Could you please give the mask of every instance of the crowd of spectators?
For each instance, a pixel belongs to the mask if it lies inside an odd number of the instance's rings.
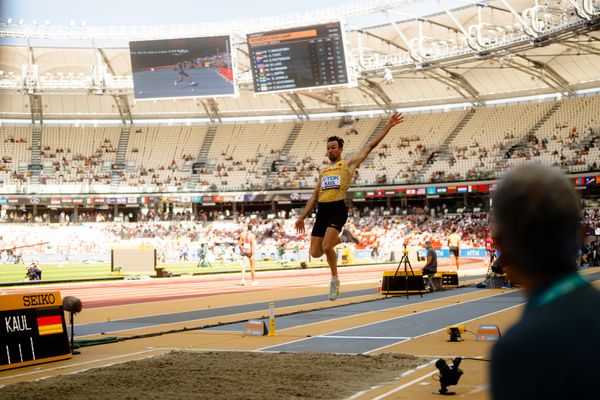
[[[5,250],[0,256],[0,262],[28,261],[29,257],[47,254],[59,254],[68,262],[73,254],[87,254],[90,260],[96,260],[109,253],[112,247],[122,245],[151,245],[157,248],[160,261],[187,262],[199,259],[201,244],[206,244],[215,259],[235,259],[238,239],[245,226],[253,224],[258,251],[274,259],[280,247],[293,252],[307,249],[310,242],[310,231],[299,236],[294,229],[295,210],[289,212],[281,211],[268,216],[251,214],[242,215],[225,212],[200,213],[197,217],[188,212],[171,215],[151,212],[140,215],[136,222],[128,222],[130,216],[121,214],[116,217],[100,213],[79,215],[76,221],[62,213],[55,222],[50,223],[46,214],[36,222],[20,224],[6,222],[0,225],[0,248]],[[360,240],[359,249],[367,249],[380,261],[388,260],[392,252],[400,250],[405,243],[411,248],[423,248],[427,241],[431,242],[434,248],[446,247],[446,239],[453,229],[458,229],[463,248],[483,248],[490,233],[487,211],[459,211],[450,213],[443,209],[413,208],[409,210],[364,207],[351,209],[347,225]],[[591,264],[597,257],[597,242],[589,235],[582,250],[582,264]],[[600,228],[600,209],[586,209],[583,220],[591,233]],[[24,245],[34,245],[26,248],[18,248]]]
[[[528,135],[523,132],[508,132],[492,141],[473,139],[472,143],[456,145],[449,143],[446,147],[426,145],[419,134],[405,133],[392,141],[382,143],[358,171],[355,181],[365,185],[375,185],[417,182],[442,182],[480,180],[499,178],[510,168],[523,162],[538,161],[568,172],[597,171],[600,140],[600,127],[595,125],[580,127],[558,122],[554,127]],[[192,174],[192,166],[195,156],[185,150],[164,165],[145,165],[142,158],[137,159],[133,155],[141,150],[134,148],[129,150],[134,161],[130,162],[118,169],[119,179],[115,179],[111,168],[115,160],[116,148],[114,139],[106,138],[88,155],[64,145],[55,146],[45,144],[41,152],[42,171],[39,180],[39,184],[56,185],[68,184],[107,185],[119,180],[119,186],[125,190],[181,191],[189,187]],[[208,160],[198,171],[195,190],[256,190],[309,188],[314,186],[318,169],[328,161],[319,155],[295,151],[296,156],[283,156],[280,149],[265,143],[263,154],[237,156],[231,149],[223,149],[219,155]],[[32,145],[23,138],[9,135],[4,137],[4,154],[1,154],[0,177],[4,185],[28,182],[31,175],[27,168]]]
[[[578,166],[577,172],[592,171],[598,171],[598,164],[597,153],[592,150],[600,147],[600,129],[593,130],[590,126],[582,131],[576,127],[570,127],[565,124],[559,124],[550,132],[534,134],[521,138],[517,138],[512,134],[506,133],[503,142],[489,147],[481,146],[476,140],[469,146],[461,146],[449,149],[451,153],[447,155],[448,163],[451,167],[462,160],[478,160],[475,164],[464,170],[450,172],[436,168],[435,162],[438,158],[437,154],[428,162],[435,165],[428,179],[432,182],[481,180],[499,178],[501,173],[522,162],[540,162],[545,163],[566,173],[573,172],[571,168]]]
[[[84,183],[104,185],[109,184],[112,175],[110,169],[106,170],[101,169],[108,159],[107,154],[113,154],[110,160],[114,159],[114,154],[116,150],[110,139],[106,138],[91,154],[83,154],[79,152],[73,152],[69,147],[65,148],[60,147],[54,148],[48,145],[43,147],[41,153],[41,162],[44,167],[40,175],[39,184],[71,184]]]

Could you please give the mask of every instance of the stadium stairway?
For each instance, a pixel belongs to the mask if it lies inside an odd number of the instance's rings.
[[[300,132],[303,125],[300,121],[299,123],[295,123],[280,153],[278,158],[281,160],[286,160],[283,166],[293,166],[297,160],[287,160],[290,151],[294,144]],[[271,182],[273,180],[278,177],[279,173],[271,170],[271,165],[274,160],[268,158],[264,161],[269,163],[267,166],[268,175],[267,178],[267,182]],[[264,163],[263,167],[264,170],[265,165]]]
[[[192,165],[190,178],[187,183],[187,188],[190,190],[194,190],[198,182],[199,173],[194,173],[194,164],[202,168],[206,168],[209,166],[208,155],[217,132],[217,128],[215,125],[211,125],[208,129],[202,145],[195,163]]]
[[[510,158],[513,152],[525,149],[530,146],[528,144],[530,140],[539,130],[543,126],[547,120],[551,118],[561,106],[560,102],[556,101],[553,105],[527,133],[516,143],[508,144],[508,148],[504,154],[504,158]]]
[[[439,148],[432,152],[438,152],[436,159],[443,160],[448,160],[452,154],[449,147],[452,142],[476,113],[476,109],[473,108],[468,110],[465,115],[459,122],[442,143]],[[415,182],[422,182],[426,181],[431,169],[435,163],[435,161],[432,163],[424,163],[423,167],[418,172],[415,177]]]
[[[128,146],[131,129],[131,124],[126,124],[126,123],[122,125],[115,161],[115,162],[112,168],[111,183],[111,189],[117,189],[121,180],[121,173],[126,167],[125,160],[126,162],[126,154]]]
[[[34,185],[38,185],[42,167],[41,162],[42,143],[43,113],[41,96],[32,94],[29,95],[32,123],[32,134],[31,157],[30,165],[28,167],[29,171],[31,172],[30,183]]]

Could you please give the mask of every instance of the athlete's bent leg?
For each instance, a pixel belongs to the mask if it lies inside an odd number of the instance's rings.
[[[310,250],[310,254],[312,258],[317,258],[321,257],[324,253],[322,244],[324,239],[323,237],[311,236]]]

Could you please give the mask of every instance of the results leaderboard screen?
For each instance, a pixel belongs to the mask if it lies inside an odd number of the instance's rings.
[[[342,31],[340,22],[258,33],[248,34],[247,38],[250,54],[255,92],[261,93],[324,86],[348,84],[348,76],[342,38]]]

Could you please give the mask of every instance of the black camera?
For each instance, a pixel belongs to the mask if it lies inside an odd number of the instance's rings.
[[[457,356],[452,362],[452,366],[449,366],[444,359],[439,359],[435,364],[436,368],[440,371],[439,379],[441,387],[438,394],[445,395],[453,395],[456,393],[448,391],[447,387],[452,385],[456,385],[463,374],[463,371],[459,368],[462,358]]]

